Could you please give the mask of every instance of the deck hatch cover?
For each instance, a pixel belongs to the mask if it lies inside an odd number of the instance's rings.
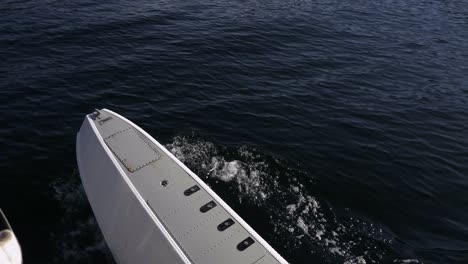
[[[133,173],[146,166],[160,159],[161,155],[156,149],[156,147],[143,135],[131,127],[117,132],[104,139],[106,144],[128,171]]]

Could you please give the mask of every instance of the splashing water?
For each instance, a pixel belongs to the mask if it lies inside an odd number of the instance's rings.
[[[242,211],[246,206],[255,209],[255,218],[266,219],[269,223],[267,231],[260,234],[292,263],[308,263],[312,260],[323,263],[363,264],[376,263],[389,263],[400,264],[407,263],[422,264],[416,259],[395,258],[391,246],[391,242],[380,228],[359,219],[337,217],[332,209],[318,197],[314,196],[314,180],[305,172],[291,166],[276,158],[261,153],[248,147],[228,148],[190,137],[175,137],[172,143],[166,145],[167,149],[203,179],[235,209]],[[58,229],[53,235],[56,245],[57,254],[54,263],[78,264],[83,263],[115,263],[96,222],[77,174],[73,174],[70,178],[57,180],[53,185],[57,198],[63,210],[63,218]],[[296,259],[297,251],[301,252],[301,257]],[[252,219],[247,219],[252,224]],[[305,260],[304,255],[309,256]]]
[[[269,215],[269,220],[274,232],[267,233],[262,235],[284,254],[287,259],[294,263],[307,263],[311,260],[295,259],[293,254],[296,250],[307,251],[311,258],[318,260],[322,263],[362,264],[371,263],[407,263],[404,261],[417,261],[412,263],[421,263],[417,260],[409,260],[392,258],[391,240],[380,228],[364,221],[350,217],[344,218],[338,218],[332,209],[314,196],[314,179],[301,170],[290,167],[280,160],[270,156],[259,154],[257,150],[246,147],[230,148],[216,146],[212,143],[189,137],[176,137],[173,142],[166,146],[173,154],[207,182],[213,189],[229,189],[229,195],[224,192],[218,192],[225,199],[236,195],[240,204],[252,206],[257,210]]]

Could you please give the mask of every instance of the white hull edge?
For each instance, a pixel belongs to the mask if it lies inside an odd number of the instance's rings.
[[[239,231],[250,235],[257,244],[259,258],[253,258],[254,249],[247,250],[250,258],[244,256],[245,261],[239,256],[239,262],[233,259],[222,261],[224,263],[247,263],[251,264],[276,263],[288,263],[213,191],[196,175],[192,172],[163,146],[142,129],[123,117],[107,109],[99,111],[104,116],[109,116],[118,121],[111,121],[101,127],[95,114],[87,115],[77,136],[77,161],[83,185],[95,216],[108,245],[112,252],[117,263],[122,264],[139,263],[143,264],[150,263],[174,264],[185,263],[206,263],[221,263],[219,257],[206,258],[207,253],[216,255],[216,250],[227,250],[220,246],[221,241],[210,251],[205,250],[203,254],[197,255],[193,248],[198,246],[182,240],[177,234],[179,227],[164,215],[164,205],[160,208],[156,205],[162,202],[151,196],[153,191],[138,181],[137,177],[143,177],[145,170],[154,170],[158,172],[157,162],[137,172],[125,167],[125,161],[121,160],[117,154],[110,149],[110,136],[106,134],[106,129],[113,129],[112,122],[129,128],[117,132],[134,130],[153,146],[164,158],[161,162],[173,162],[179,168],[207,194],[227,214],[239,224]],[[233,250],[225,252],[227,257],[235,258],[236,254]],[[207,231],[215,235],[220,235],[215,232]],[[167,203],[173,202],[168,199]]]

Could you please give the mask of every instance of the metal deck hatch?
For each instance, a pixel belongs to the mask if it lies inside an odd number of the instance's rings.
[[[117,132],[104,139],[106,144],[128,171],[133,173],[146,166],[160,159],[161,155],[149,141],[133,128],[131,127]]]

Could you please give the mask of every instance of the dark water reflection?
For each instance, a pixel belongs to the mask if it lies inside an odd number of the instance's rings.
[[[467,133],[468,95],[468,6],[466,1],[402,1],[398,0],[358,1],[180,1],[5,1],[0,4],[0,119],[4,125],[0,129],[0,165],[2,169],[0,205],[9,216],[22,243],[26,263],[112,263],[81,188],[75,162],[74,137],[85,114],[97,107],[106,107],[118,112],[140,125],[168,147],[202,177],[292,263],[468,263]]]

